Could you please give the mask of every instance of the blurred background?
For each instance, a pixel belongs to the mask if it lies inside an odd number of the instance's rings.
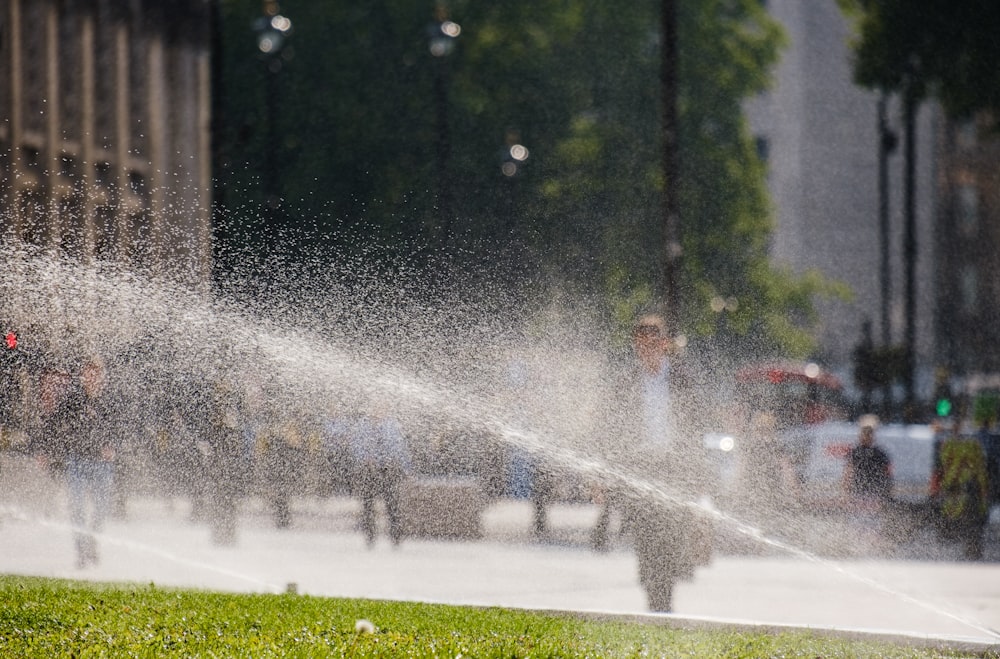
[[[1000,10],[990,1],[641,0],[628,6],[601,0],[552,3],[396,0],[350,3],[255,0],[2,0],[0,6],[0,161],[4,237],[86,261],[104,259],[236,296],[293,289],[305,273],[348,262],[434,281],[461,281],[530,294],[553,284],[590,300],[621,334],[636,311],[660,305],[691,347],[731,373],[745,362],[787,358],[820,364],[840,379],[853,414],[875,410],[885,419],[925,420],[957,413],[1000,385],[1000,323],[996,322],[1000,149],[995,132],[1000,83],[995,67]]]

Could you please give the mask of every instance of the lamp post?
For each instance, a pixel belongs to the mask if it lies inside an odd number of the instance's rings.
[[[280,168],[278,162],[279,142],[277,122],[278,112],[279,83],[278,76],[282,68],[282,59],[292,27],[291,21],[281,13],[277,0],[263,0],[263,15],[254,22],[258,52],[265,65],[265,109],[266,113],[265,156],[261,182],[265,205],[265,211],[269,220],[273,221],[280,202],[279,185],[278,181]]]
[[[527,148],[518,142],[507,146],[504,150],[503,161],[501,165],[501,173],[510,180],[519,175],[521,167],[529,157],[529,152]]]
[[[677,104],[678,84],[677,11],[676,0],[661,0],[661,60],[660,64],[662,163],[663,182],[662,203],[662,215],[664,239],[663,252],[663,284],[667,310],[666,319],[672,331],[677,331],[679,324],[681,297],[679,287],[682,254],[681,241],[681,222],[678,198],[679,189],[678,180],[680,168],[678,154],[678,115]]]
[[[890,310],[891,287],[890,238],[888,164],[889,156],[895,151],[898,138],[888,125],[887,116],[887,95],[884,91],[879,98],[877,107],[879,139],[878,158],[878,213],[880,240],[881,330],[881,345],[888,350],[891,344]],[[886,418],[891,417],[892,397],[890,384],[887,379],[882,388],[882,415]],[[885,369],[885,364],[879,364],[876,368]]]
[[[461,32],[461,26],[447,18],[447,9],[443,2],[439,2],[435,8],[434,20],[428,27],[429,51],[435,61],[434,72],[434,95],[436,122],[436,153],[437,205],[442,242],[446,245],[450,242],[452,230],[452,201],[448,175],[450,152],[448,109],[448,58],[454,49],[456,40]]]
[[[891,339],[889,305],[891,297],[891,271],[889,253],[890,233],[889,216],[888,163],[889,156],[896,150],[897,136],[888,125],[887,116],[887,95],[883,91],[877,105],[879,138],[878,161],[878,213],[880,241],[881,325],[881,340],[884,345],[888,345]]]
[[[916,351],[916,269],[917,249],[915,196],[916,192],[915,174],[916,148],[915,144],[916,124],[916,115],[920,99],[918,87],[912,73],[908,70],[903,92],[904,173],[903,177],[904,195],[904,223],[903,246],[905,287],[904,360],[904,375],[905,415],[909,420],[916,411],[915,373]]]
[[[505,144],[501,153],[500,171],[506,184],[504,196],[507,234],[512,238],[517,225],[516,214],[517,210],[516,195],[516,180],[520,175],[522,169],[529,157],[529,150],[522,144],[519,131],[511,129],[506,132]]]
[[[716,352],[714,364],[722,370],[729,366],[732,346],[729,342],[730,332],[728,315],[736,312],[739,308],[739,300],[734,296],[724,297],[720,295],[715,295],[709,301],[710,308],[716,315],[716,324],[714,340]]]

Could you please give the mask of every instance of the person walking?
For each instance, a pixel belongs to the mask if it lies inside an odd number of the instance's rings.
[[[275,528],[282,529],[290,527],[292,522],[291,497],[301,476],[301,462],[300,455],[303,445],[302,433],[298,425],[299,420],[276,408],[272,412],[267,423],[256,433],[256,452],[258,469],[267,499],[271,507]]]
[[[95,534],[101,531],[110,511],[114,477],[114,465],[119,443],[113,428],[113,411],[106,396],[107,374],[103,361],[96,357],[90,357],[84,362],[76,376],[71,378],[51,413],[47,430],[48,457],[65,464],[68,493],[69,515],[72,526],[78,567],[83,568],[100,562]]]
[[[353,465],[352,492],[361,499],[362,506],[361,523],[368,548],[373,547],[376,539],[376,500],[380,498],[384,501],[388,522],[390,540],[395,547],[402,541],[403,530],[401,512],[401,489],[406,476],[411,470],[411,458],[404,434],[398,420],[383,411],[371,417],[362,417],[355,422],[349,432],[349,445]]]
[[[230,546],[237,543],[238,502],[245,485],[247,466],[246,410],[242,392],[233,378],[224,377],[217,380],[209,393],[208,422],[204,439],[201,448],[205,456],[208,513],[212,542],[217,545]]]
[[[875,432],[878,421],[874,415],[863,415],[859,422],[859,434],[858,443],[850,450],[845,465],[843,486],[850,499],[851,510],[862,530],[873,542],[878,543],[884,540],[884,525],[886,509],[892,495],[892,467],[890,458],[886,452],[876,444]]]
[[[686,402],[682,396],[682,376],[678,361],[678,348],[668,335],[665,321],[662,316],[652,314],[641,317],[633,327],[632,338],[636,369],[622,390],[632,394],[624,404],[626,431],[633,436],[632,454],[637,467],[651,478],[663,480],[676,501],[657,501],[631,493],[626,494],[625,514],[627,523],[633,534],[640,581],[646,591],[649,610],[669,613],[672,609],[673,592],[677,581],[693,577],[695,566],[704,560],[705,547],[700,547],[698,521],[684,502],[696,500],[700,473],[699,461],[679,420]]]
[[[960,435],[960,425],[956,422],[955,429],[939,444],[932,488],[932,494],[938,503],[939,521],[943,538],[962,541],[965,557],[972,560],[982,559],[984,537],[989,511],[988,497],[989,491],[988,471],[985,452],[979,440],[973,437],[968,437]]]

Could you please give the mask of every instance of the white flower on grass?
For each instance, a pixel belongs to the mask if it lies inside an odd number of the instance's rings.
[[[360,634],[371,634],[375,632],[376,628],[374,624],[370,621],[366,619],[358,619],[355,624],[355,631]]]

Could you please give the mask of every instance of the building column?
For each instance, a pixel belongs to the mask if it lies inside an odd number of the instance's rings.
[[[7,202],[8,215],[5,221],[10,223],[14,234],[20,238],[23,234],[23,220],[20,216],[19,201],[24,185],[28,183],[28,177],[23,176],[24,170],[20,157],[23,140],[23,86],[21,76],[17,74],[22,68],[21,0],[9,0],[7,18],[8,30],[6,35],[9,52],[7,81],[9,106],[6,110],[8,114],[7,136],[10,182],[4,192]]]
[[[147,183],[150,199],[147,220],[149,224],[149,239],[153,241],[150,251],[153,269],[160,272],[165,252],[161,227],[164,223],[167,210],[165,179],[168,173],[166,117],[165,110],[168,99],[166,84],[165,48],[162,34],[158,31],[150,31],[148,35],[147,77],[149,84],[147,100],[149,149],[148,157],[149,167]]]
[[[213,257],[212,238],[212,210],[213,198],[211,192],[214,187],[212,165],[213,161],[212,146],[212,67],[210,50],[202,49],[197,54],[197,92],[196,96],[198,105],[197,140],[197,156],[195,160],[198,168],[198,175],[196,181],[197,212],[196,241],[197,274],[199,282],[208,285],[210,278]]]
[[[96,208],[108,204],[107,194],[101,195],[96,183],[98,166],[94,144],[94,137],[97,132],[95,106],[96,71],[95,56],[95,25],[96,17],[92,11],[88,11],[81,17],[80,28],[81,33],[79,58],[81,82],[80,133],[79,171],[81,176],[79,183],[82,200],[81,206],[83,215],[82,221],[83,255],[85,259],[89,259],[96,253],[97,235]]]
[[[62,165],[61,161],[60,104],[58,31],[59,16],[55,2],[48,1],[45,8],[43,32],[44,36],[46,104],[46,115],[44,145],[42,149],[43,167],[48,170],[46,202],[47,225],[42,243],[54,250],[58,248],[63,229],[60,214],[61,198],[69,192],[61,182]]]
[[[131,155],[130,68],[131,64],[130,45],[135,31],[131,29],[133,17],[128,14],[126,9],[121,9],[115,18],[114,33],[114,78],[114,106],[113,121],[115,134],[114,143],[114,181],[117,192],[117,209],[114,220],[117,224],[122,243],[119,247],[122,258],[126,261],[132,258],[135,247],[133,243],[136,237],[132,226],[134,217],[141,216],[144,210],[144,204],[141,197],[133,190],[131,178]]]

